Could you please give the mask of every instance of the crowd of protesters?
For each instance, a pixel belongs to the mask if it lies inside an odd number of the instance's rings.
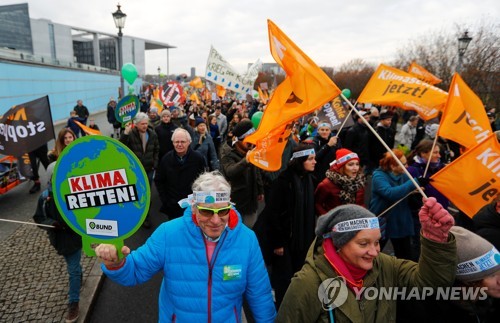
[[[108,121],[113,130],[111,136],[126,144],[138,156],[161,199],[161,210],[151,210],[142,227],[149,230],[152,221],[162,223],[142,248],[132,251],[126,247],[122,251],[127,257],[119,260],[114,246],[102,245],[95,251],[104,260],[103,271],[120,284],[132,285],[146,281],[158,270],[166,273],[160,295],[160,321],[172,321],[193,315],[200,320],[240,321],[242,305],[249,321],[266,322],[403,322],[439,318],[440,323],[459,316],[464,322],[493,322],[498,318],[500,293],[500,257],[498,241],[500,234],[500,196],[480,211],[470,226],[463,228],[453,225],[462,223],[464,215],[433,186],[430,177],[461,154],[459,145],[440,138],[434,146],[439,120],[424,122],[412,111],[397,111],[394,107],[357,106],[358,113],[351,114],[355,125],[345,129],[333,129],[329,121],[313,114],[295,121],[283,155],[281,170],[267,173],[249,162],[247,155],[254,146],[245,142],[245,138],[256,130],[251,118],[256,111],[265,111],[265,104],[256,100],[222,99],[198,103],[190,102],[163,107],[161,111],[148,105],[149,98],[141,96],[141,110],[131,124],[123,126],[114,118],[115,101],[111,98],[107,108]],[[410,303],[395,299],[371,299],[359,294],[363,287],[437,288],[454,286],[485,288],[485,297],[451,301]],[[329,303],[320,297],[325,279],[341,279],[347,287],[343,304]],[[220,204],[195,199],[187,209],[178,202],[196,192],[209,194],[219,190],[229,197]],[[66,136],[71,130],[60,132],[55,149],[49,152],[49,160],[54,161],[67,144]],[[480,257],[487,257],[489,262],[470,271],[471,275],[460,269]],[[227,267],[244,280],[229,286],[225,284]],[[88,116],[78,103],[73,117],[86,123]],[[406,173],[404,167],[428,196],[423,199]],[[195,287],[204,291],[184,295]],[[205,243],[197,244],[189,240],[202,239]],[[180,266],[193,270],[193,277]],[[269,302],[274,295],[274,306],[270,309]]]

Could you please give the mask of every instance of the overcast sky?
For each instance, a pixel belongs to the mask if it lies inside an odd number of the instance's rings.
[[[376,64],[389,61],[398,49],[409,41],[430,32],[444,29],[454,31],[456,23],[470,29],[470,35],[474,36],[473,26],[481,19],[500,19],[500,0],[469,1],[463,0],[353,0],[349,1],[327,0],[186,0],[182,1],[150,0],[121,0],[122,10],[127,16],[124,34],[170,44],[178,48],[170,50],[169,68],[170,74],[190,73],[190,68],[195,66],[197,75],[204,76],[206,62],[211,44],[231,64],[241,73],[246,72],[247,64],[254,62],[259,58],[264,62],[275,62],[270,55],[267,28],[267,19],[272,19],[317,65],[337,67],[353,58],[361,58]],[[74,1],[52,0],[28,0],[30,17],[48,19],[58,23],[110,33],[117,33],[111,14],[116,10],[117,0],[94,0]],[[167,72],[167,50],[146,51],[146,73],[156,74],[159,65],[163,73]],[[13,4],[27,2],[12,0],[0,0],[0,4]]]

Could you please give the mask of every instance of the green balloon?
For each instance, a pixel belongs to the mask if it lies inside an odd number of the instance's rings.
[[[134,64],[130,63],[127,63],[123,65],[121,71],[122,76],[129,84],[133,84],[136,79],[138,75],[137,69],[136,68]]]
[[[251,119],[254,129],[257,129],[261,121],[263,114],[263,112],[262,111],[258,111],[253,114]]]
[[[342,90],[342,94],[348,99],[351,97],[351,93],[350,89],[346,89],[348,88]]]

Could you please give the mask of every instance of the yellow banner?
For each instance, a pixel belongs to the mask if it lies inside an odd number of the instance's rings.
[[[492,133],[492,129],[483,104],[479,98],[467,85],[456,72],[450,86],[448,100],[443,113],[438,131],[438,135],[456,142],[467,148],[471,148],[482,141]]]
[[[447,99],[447,93],[440,89],[422,81],[412,75],[398,69],[381,64],[372,76],[357,100],[361,103],[370,103],[401,107],[406,110],[415,110],[423,120],[428,120],[436,117],[445,104]]]
[[[432,85],[440,84],[443,81],[437,77],[415,62],[412,62],[410,66],[409,65],[408,73],[409,73],[415,76],[419,79]]]
[[[101,132],[99,130],[95,130],[86,126],[78,121],[76,120],[73,121],[88,135],[101,135]]]
[[[196,102],[197,104],[201,104],[200,100],[196,92],[193,92],[190,96],[190,100]]]
[[[472,218],[482,207],[491,202],[498,195],[500,188],[500,146],[495,134],[490,134],[481,144],[477,145],[458,158],[440,171],[431,177],[433,180],[432,185],[456,205],[459,209]]]
[[[265,110],[257,131],[246,138],[245,141],[254,144],[264,150],[282,149],[271,158],[271,154],[259,154],[267,156],[267,167],[260,161],[255,158],[248,159],[256,166],[266,170],[278,170],[281,166],[281,154],[285,144],[275,147],[268,146],[277,142],[287,125],[297,118],[312,112],[342,92],[325,73],[270,20],[268,20],[269,39],[271,54],[276,61],[285,71],[287,75],[285,79],[275,90]],[[276,136],[271,140],[270,135]]]

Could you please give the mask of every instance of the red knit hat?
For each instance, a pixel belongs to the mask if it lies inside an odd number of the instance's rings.
[[[331,168],[339,170],[340,169],[347,163],[350,161],[354,160],[358,160],[359,163],[359,158],[357,154],[345,148],[341,148],[336,151],[336,158],[331,165]]]

